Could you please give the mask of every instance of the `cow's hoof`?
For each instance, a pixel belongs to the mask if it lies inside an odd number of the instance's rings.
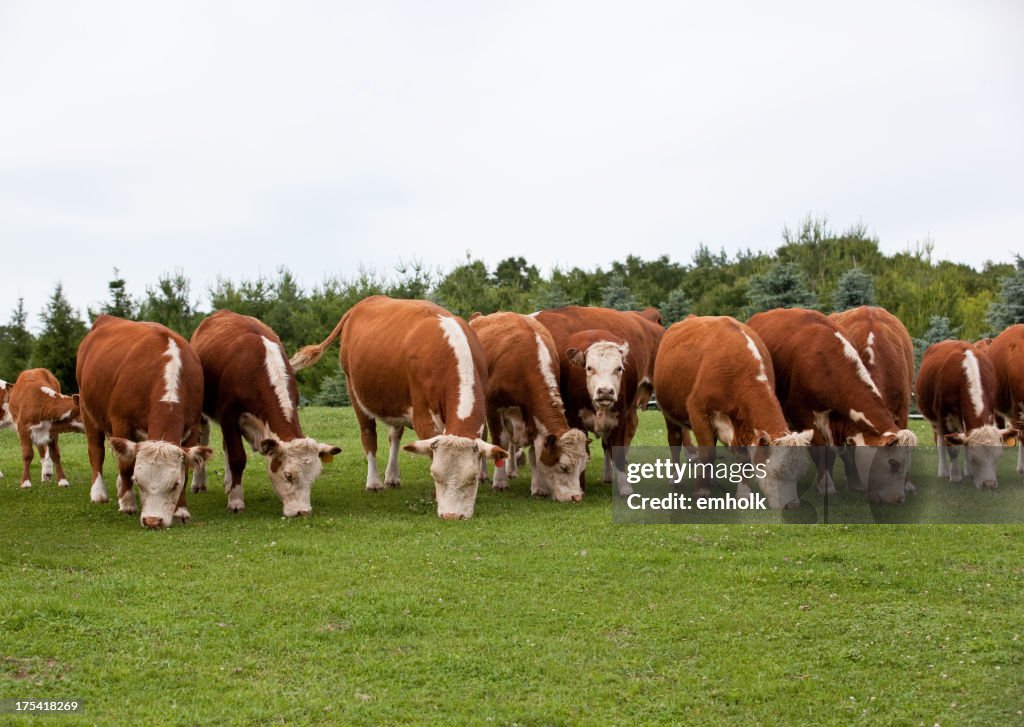
[[[206,492],[207,490],[205,483],[201,484],[195,484],[194,482],[190,490],[194,493]]]
[[[950,476],[950,482],[954,484],[958,484],[962,482],[962,476],[958,474],[959,475],[954,475]]]
[[[63,488],[70,487],[70,482],[65,478],[58,481],[57,486]]]
[[[495,483],[491,485],[491,490],[495,492],[503,492],[507,490],[508,486],[507,482],[505,483]]]
[[[531,496],[537,498],[547,499],[549,496],[547,492],[531,490]]]
[[[227,506],[228,511],[235,513],[239,513],[243,512],[245,508],[244,503],[229,503]]]
[[[400,488],[400,480],[396,479],[387,479],[384,483],[385,487],[391,489],[395,489]]]
[[[916,494],[916,488],[911,482],[905,482],[905,493],[909,495],[910,494]]]
[[[32,485],[30,480],[25,480],[20,484],[20,488],[23,489],[31,489]]]
[[[130,505],[124,506],[119,503],[119,512],[123,513],[127,515],[132,515],[136,514],[137,510],[134,505]]]
[[[191,518],[189,511],[184,507],[180,507],[175,510],[173,517],[173,521],[176,523],[185,524],[189,522]]]
[[[377,481],[369,482],[367,483],[365,488],[367,492],[377,492],[383,490],[383,485],[378,479]]]

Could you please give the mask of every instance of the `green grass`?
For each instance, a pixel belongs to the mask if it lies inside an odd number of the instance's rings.
[[[84,438],[66,435],[62,441],[72,489],[40,484],[35,462],[33,490],[18,490],[19,454],[11,432],[0,436],[0,697],[85,699],[85,715],[50,719],[59,724],[448,723],[485,724],[1022,724],[1024,669],[1024,527],[1017,525],[790,526],[773,524],[628,526],[612,524],[609,486],[591,484],[579,506],[532,500],[525,471],[506,494],[482,489],[473,520],[447,523],[436,518],[426,461],[402,454],[404,487],[372,495],[364,492],[365,467],[351,410],[306,409],[302,417],[310,434],[345,447],[314,489],[312,518],[285,521],[261,459],[251,456],[244,515],[227,513],[220,453],[211,461],[211,492],[188,496],[193,523],[151,533],[110,505],[90,504]],[[660,414],[644,413],[639,441],[652,445],[664,442]],[[594,457],[588,481],[600,482],[600,457]],[[999,488],[1024,488],[1016,474]]]

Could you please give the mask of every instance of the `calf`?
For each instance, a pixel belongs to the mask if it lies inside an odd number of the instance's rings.
[[[9,397],[14,385],[0,378],[0,429],[13,428],[14,422],[9,409]],[[1,471],[0,473],[0,478],[4,477]]]
[[[230,512],[245,510],[242,476],[246,463],[243,437],[255,451],[267,457],[270,482],[281,500],[285,517],[309,515],[312,509],[310,496],[312,485],[322,471],[322,462],[329,462],[341,449],[304,436],[298,417],[298,393],[293,372],[278,336],[260,320],[221,309],[205,319],[196,330],[190,341],[202,364],[204,379],[203,413],[220,424],[227,461],[224,484]],[[206,489],[205,469],[195,472],[192,490],[196,492]],[[209,420],[204,417],[201,444],[209,443]]]
[[[819,312],[805,309],[777,309],[754,315],[747,324],[759,334],[771,356],[776,378],[776,393],[788,421],[796,429],[814,429],[812,444],[820,446],[839,444],[888,448],[884,450],[862,450],[855,459],[865,481],[870,481],[871,495],[874,500],[895,504],[903,503],[910,456],[909,447],[916,445],[916,436],[909,430],[897,426],[877,386],[856,349],[835,323]],[[836,494],[830,471],[831,456],[818,457],[818,488],[823,493]]]
[[[995,410],[1008,422],[1017,422],[1018,429],[1024,418],[1024,324],[1016,324],[1007,328],[988,344],[987,353],[993,364],[996,376]],[[1017,473],[1024,474],[1024,440],[1018,447]]]
[[[102,475],[105,437],[109,437],[119,471],[117,483],[119,510],[128,514],[137,512],[133,484],[139,486],[141,525],[151,529],[169,527],[173,521],[187,522],[190,518],[186,505],[184,488],[189,466],[200,470],[213,452],[206,446],[195,446],[199,438],[203,396],[203,374],[199,357],[182,337],[158,323],[129,321],[101,314],[79,346],[76,371],[93,480],[90,496],[93,502],[106,502],[108,498]]]
[[[1000,429],[995,425],[994,410],[997,382],[995,369],[988,355],[970,343],[962,341],[944,341],[930,346],[922,359],[916,385],[918,407],[932,425],[939,451],[938,475],[956,483],[963,481],[958,459],[959,445],[966,445],[966,466],[977,488],[992,489],[997,487],[996,466],[1004,445],[1012,442],[1017,433],[1014,428]]]
[[[684,443],[686,427],[694,432],[702,461],[714,461],[716,440],[730,447],[751,447],[756,462],[765,462],[768,476],[757,481],[772,508],[799,508],[797,485],[809,462],[806,448],[814,434],[810,430],[796,434],[789,431],[774,389],[775,379],[770,355],[755,331],[730,317],[689,317],[670,327],[662,340],[654,375],[654,386],[665,422],[669,445],[675,459]],[[780,447],[769,456],[762,447]],[[708,494],[701,486],[696,494]]]
[[[340,358],[360,430],[368,467],[366,489],[372,492],[383,488],[376,462],[377,439],[376,424],[378,419],[389,425],[390,452],[383,485],[399,487],[398,449],[405,426],[413,427],[420,439],[403,447],[406,451],[431,457],[431,474],[434,481],[438,516],[444,519],[465,519],[473,515],[480,474],[481,457],[498,460],[508,456],[508,452],[481,439],[485,424],[486,360],[478,339],[466,322],[429,301],[392,299],[385,296],[372,296],[357,303],[344,315],[330,335],[322,343],[305,347],[291,357],[295,371],[316,363],[334,340],[341,336]]]
[[[31,488],[30,467],[33,457],[33,446],[38,448],[41,460],[41,480],[46,481],[52,480],[55,468],[59,487],[68,487],[69,483],[62,465],[58,439],[60,433],[84,430],[80,415],[78,395],[68,396],[61,394],[59,382],[51,372],[43,368],[24,370],[9,389],[8,411],[18,434],[22,454],[23,466],[21,488]]]
[[[558,502],[578,502],[583,498],[579,480],[588,462],[586,433],[568,426],[559,389],[558,353],[549,332],[532,318],[515,313],[496,313],[472,318],[469,325],[477,335],[486,357],[488,366],[487,419],[493,443],[502,446],[512,453],[507,461],[511,464],[514,459],[514,447],[530,445],[531,493],[538,496],[550,496]],[[507,489],[508,475],[505,468],[496,463],[493,489]]]

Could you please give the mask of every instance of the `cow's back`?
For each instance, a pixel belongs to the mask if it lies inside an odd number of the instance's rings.
[[[40,404],[45,404],[50,395],[44,390],[48,389],[55,394],[61,394],[61,388],[58,380],[48,369],[42,368],[23,370],[17,378],[9,398],[9,405],[12,418],[16,421],[20,421],[31,411],[39,408]]]
[[[1024,419],[1024,324],[1014,324],[992,339],[986,350],[993,364],[997,382],[996,406],[999,412],[1014,419]],[[1019,408],[1012,412],[1014,403]]]
[[[968,430],[991,423],[994,406],[996,383],[995,368],[986,352],[965,341],[948,340],[931,345],[925,352],[917,378],[916,389],[918,407],[926,418],[934,422],[949,415],[963,420]]]
[[[486,358],[488,375],[488,397],[499,406],[504,405],[498,399],[524,399],[528,394],[524,391],[514,391],[525,389],[529,379],[540,377],[545,383],[548,373],[558,382],[558,353],[553,339],[549,331],[535,319],[522,314],[509,312],[499,312],[473,319],[469,324],[476,334]],[[542,356],[546,357],[551,364],[546,368]]]

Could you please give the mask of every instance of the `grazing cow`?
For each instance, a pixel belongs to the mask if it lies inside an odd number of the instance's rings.
[[[995,425],[994,410],[997,382],[995,369],[988,355],[969,342],[949,340],[934,344],[927,349],[922,360],[916,384],[917,401],[921,412],[931,423],[939,450],[938,475],[956,483],[963,481],[958,459],[959,445],[966,445],[966,466],[978,489],[993,489],[997,487],[996,466],[1004,444],[1012,443],[1017,433],[1014,428],[1000,429]]]
[[[390,452],[383,485],[399,487],[398,450],[404,427],[411,426],[421,439],[402,448],[406,451],[431,457],[438,516],[444,519],[466,519],[473,515],[480,474],[481,457],[498,460],[508,456],[508,452],[481,439],[485,424],[486,360],[476,336],[465,321],[433,303],[419,300],[395,300],[385,296],[372,296],[357,303],[344,315],[327,339],[319,344],[304,347],[291,358],[295,371],[316,363],[334,340],[341,336],[340,358],[359,425],[368,467],[366,489],[373,492],[382,488],[376,461],[377,440],[376,421],[381,420],[389,426]]]
[[[604,482],[617,480],[621,494],[628,494],[633,490],[624,482],[625,452],[636,430],[637,416],[635,409],[645,407],[653,392],[653,376],[657,350],[665,329],[638,313],[593,307],[567,306],[531,314],[534,318],[549,330],[559,353],[560,382],[568,423],[574,427],[588,429],[600,435],[605,451]],[[614,407],[609,396],[599,396],[597,401],[590,399],[585,385],[573,384],[569,378],[579,379],[584,369],[576,370],[583,363],[589,346],[601,340],[613,342],[626,348],[621,376],[622,384],[616,391],[626,392],[627,398]],[[603,345],[593,352],[603,363],[615,368],[613,348]],[[570,343],[571,336],[588,331],[603,331],[605,338],[586,337],[574,344]],[[623,447],[613,464],[611,447]],[[575,366],[567,351],[572,348],[577,350]],[[603,434],[594,429],[595,422]]]
[[[901,321],[883,308],[874,306],[863,306],[833,314],[828,317],[837,324],[844,335],[858,352],[868,372],[876,386],[897,427],[907,430],[914,374],[914,351],[911,337]],[[861,481],[853,461],[855,448],[842,449],[849,490],[866,491],[867,485]],[[908,474],[905,490],[908,494],[915,491]]]
[[[128,514],[137,512],[133,484],[139,487],[141,524],[150,529],[169,527],[173,521],[187,522],[190,518],[185,499],[185,484],[189,467],[200,470],[212,454],[210,448],[196,445],[200,434],[203,393],[203,374],[199,357],[182,337],[158,323],[129,321],[101,314],[78,347],[77,372],[82,417],[85,427],[93,481],[90,495],[93,502],[106,502],[108,498],[102,475],[105,437],[109,437],[119,471],[117,483],[119,510]]]
[[[1024,418],[1024,324],[1015,324],[1006,329],[990,342],[987,352],[995,368],[996,380],[995,410],[1008,422],[1021,422]],[[1017,473],[1024,474],[1024,439],[1018,449]]]
[[[282,502],[285,517],[310,515],[312,509],[310,495],[312,486],[322,470],[322,463],[331,461],[342,449],[304,436],[298,417],[298,393],[293,372],[278,336],[260,320],[221,309],[205,319],[194,332],[190,343],[202,362],[205,390],[203,406],[204,415],[220,423],[227,460],[224,483],[230,512],[241,512],[245,506],[241,479],[247,460],[242,437],[251,444],[252,450],[267,457],[270,482]],[[195,473],[192,492],[206,490],[204,469]],[[209,419],[204,417],[201,444],[209,443]]]
[[[799,508],[797,485],[809,462],[806,448],[814,432],[791,433],[775,394],[775,377],[769,352],[754,331],[731,317],[688,317],[669,328],[661,342],[654,377],[654,386],[665,422],[669,445],[675,459],[685,440],[684,427],[692,430],[699,446],[701,461],[714,462],[716,440],[730,447],[750,447],[756,463],[765,463],[768,476],[757,481],[771,508]],[[780,448],[767,457],[769,445]],[[708,494],[705,487],[699,487],[696,495]]]
[[[21,488],[31,488],[30,467],[33,457],[33,446],[38,448],[41,460],[41,480],[46,481],[52,480],[55,469],[59,487],[66,487],[70,484],[63,469],[58,441],[58,434],[74,431],[84,431],[79,409],[78,395],[69,396],[61,394],[59,382],[51,372],[43,368],[24,370],[9,389],[8,411],[18,434],[22,454],[23,466]]]
[[[509,463],[513,463],[515,448],[530,444],[531,494],[538,496],[550,496],[558,502],[578,502],[583,498],[579,480],[588,462],[587,437],[583,431],[568,426],[559,387],[558,353],[550,333],[536,320],[521,314],[504,312],[470,318],[470,326],[477,335],[486,356],[488,369],[487,419],[492,441],[510,452]],[[507,489],[508,472],[496,462],[493,490]]]
[[[863,480],[870,483],[869,499],[897,505],[905,500],[906,481],[910,460],[909,448],[918,442],[911,430],[898,428],[874,381],[856,349],[835,323],[819,312],[805,309],[776,309],[754,315],[747,324],[760,335],[771,355],[776,378],[776,393],[787,419],[795,429],[814,429],[813,445],[822,446],[837,444],[882,447],[887,449],[858,451],[856,461]],[[821,493],[836,494],[827,457],[818,457],[818,486]]]

